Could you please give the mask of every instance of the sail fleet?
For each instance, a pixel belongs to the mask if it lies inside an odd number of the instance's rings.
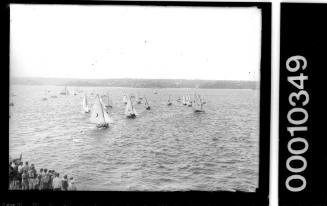
[[[113,108],[113,103],[109,93],[108,92],[104,95],[100,95],[93,91],[89,94],[92,96],[95,95],[92,106],[88,100],[88,95],[84,92],[82,103],[82,109],[83,113],[90,113],[90,122],[96,125],[97,128],[105,128],[109,127],[109,123],[113,122],[111,116],[110,118],[109,110]],[[126,118],[131,119],[135,119],[139,115],[136,110],[136,105],[143,103],[146,110],[152,110],[148,100],[147,96],[141,96],[138,92],[136,95],[132,94],[127,94],[125,91],[122,95],[122,102],[125,106],[125,110],[124,114]],[[188,94],[182,96],[178,96],[175,100],[169,94],[167,102],[167,106],[178,104],[193,108],[193,112],[196,113],[204,112],[204,106],[206,102],[203,97],[199,94],[194,93],[193,98]],[[59,93],[62,95],[69,95],[70,93],[66,85],[64,89]],[[82,93],[82,91],[75,91],[70,94],[76,96],[78,93]],[[159,94],[156,90],[153,94]],[[53,98],[55,96],[50,96]],[[176,102],[173,104],[174,100]]]

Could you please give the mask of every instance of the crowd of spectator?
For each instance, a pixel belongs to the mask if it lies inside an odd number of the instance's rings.
[[[16,190],[43,190],[66,191],[72,191],[77,190],[73,177],[68,178],[67,174],[61,178],[59,173],[54,170],[49,170],[45,168],[41,168],[38,173],[33,163],[30,165],[26,160],[25,165],[20,161],[11,161],[9,164],[9,189]]]

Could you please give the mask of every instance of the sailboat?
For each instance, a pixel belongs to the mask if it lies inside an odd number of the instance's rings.
[[[182,98],[182,104],[185,105],[186,105],[186,97],[184,95]]]
[[[87,102],[87,97],[84,93],[83,104],[83,109],[85,113],[89,113],[90,111],[90,109]]]
[[[103,106],[100,101],[100,99],[99,95],[96,95],[96,99],[94,104],[93,107],[91,116],[90,121],[91,119],[91,123],[95,123],[97,128],[105,128],[109,127],[109,123],[110,119],[108,113],[104,111]]]
[[[112,108],[112,104],[113,105],[109,95],[109,94],[108,92],[107,96],[103,96],[107,99],[104,99],[107,101],[104,101],[104,104],[106,108]]]
[[[168,101],[167,105],[169,106],[173,105],[172,104],[170,97],[170,95]]]
[[[104,96],[100,96],[100,98],[99,96],[100,102],[104,109],[106,109],[105,106],[104,102],[102,98]]]
[[[204,103],[203,100],[200,95],[195,95],[194,98],[194,104],[192,105],[193,107],[193,111],[196,112],[204,112],[204,106],[203,108]]]
[[[62,95],[68,95],[69,93],[66,85],[64,89],[64,90],[59,93]]]
[[[137,105],[138,104],[141,104],[141,99],[137,93],[135,98],[136,100]]]
[[[145,101],[145,104],[146,110],[150,110],[151,108],[149,105],[146,97],[144,97]]]
[[[127,96],[125,94],[123,97],[123,103],[126,104],[127,104],[128,100],[127,102]]]
[[[188,94],[187,99],[187,103],[188,107],[191,107],[192,106],[192,102],[190,96]]]
[[[130,96],[125,109],[125,114],[127,118],[136,118],[136,114],[137,116],[135,108],[132,102],[131,98]]]

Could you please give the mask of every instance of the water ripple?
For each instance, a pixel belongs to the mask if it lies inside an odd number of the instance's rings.
[[[84,87],[75,89],[96,93],[107,92],[111,94],[114,106],[109,112],[115,122],[107,129],[102,130],[89,123],[89,114],[81,113],[82,93],[75,96],[63,96],[58,94],[63,88],[55,86],[12,86],[10,91],[17,95],[11,98],[15,105],[10,108],[9,133],[10,156],[16,157],[22,152],[24,158],[39,167],[53,169],[63,174],[73,175],[80,190],[116,190],[120,191],[133,190],[149,191],[204,190],[235,190],[254,191],[258,184],[258,103],[257,94],[251,90],[219,90],[215,89],[197,90],[207,98],[206,112],[201,114],[193,114],[192,109],[174,101],[172,106],[168,107],[166,103],[169,95],[174,99],[184,94],[194,92],[188,89],[160,89],[157,95],[150,89]],[[124,106],[122,102],[122,92],[131,93],[138,93],[147,97],[152,109],[148,111],[141,105],[136,105],[139,116],[133,120],[124,118]],[[44,97],[48,97],[48,101],[40,101]],[[56,94],[59,98],[49,98]],[[50,90],[49,95],[44,91]]]

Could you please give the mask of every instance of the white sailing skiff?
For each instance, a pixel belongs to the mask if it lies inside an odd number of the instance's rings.
[[[90,109],[88,105],[87,98],[86,94],[84,94],[83,103],[83,110],[85,113],[89,113],[90,111]]]
[[[91,117],[90,119],[91,123],[95,123],[97,128],[105,128],[109,127],[110,118],[107,112],[104,111],[103,106],[100,101],[100,99],[99,95],[97,95],[95,101],[94,105],[93,105]]]
[[[145,106],[146,110],[150,110],[151,109],[150,105],[149,105],[146,97],[144,97],[145,101]]]
[[[127,102],[127,104],[125,110],[125,114],[127,118],[136,118],[137,113],[136,112],[135,108],[132,102],[131,98],[130,96]]]
[[[199,95],[194,95],[194,101],[192,107],[193,105],[193,111],[196,112],[204,112],[204,104],[205,104],[201,96]]]
[[[125,94],[123,97],[123,103],[126,104],[127,104],[128,100],[127,101],[127,96]]]
[[[167,105],[170,106],[172,105],[171,98],[170,94],[169,97]]]

